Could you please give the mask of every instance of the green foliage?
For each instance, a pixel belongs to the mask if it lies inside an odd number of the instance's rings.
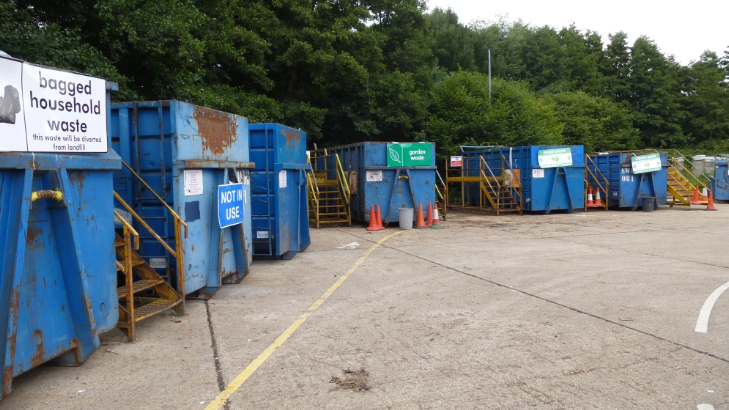
[[[612,150],[629,150],[641,145],[638,130],[633,127],[629,111],[622,106],[603,97],[590,95],[582,91],[555,94],[551,96],[556,105],[557,116],[560,122],[564,124],[563,133],[564,143],[570,145],[585,145],[585,152],[592,152]]]
[[[488,84],[488,76],[479,73],[461,71],[447,76],[443,81],[436,84],[431,94],[431,112],[427,132],[427,139],[436,142],[441,155],[449,155],[457,153],[459,145],[502,145],[511,146],[541,144],[549,145],[562,143],[562,125],[557,119],[553,103],[538,96],[523,82],[508,80],[494,79],[492,85],[492,99],[489,105]]]
[[[644,36],[628,45],[626,32],[611,33],[605,45],[598,33],[575,27],[534,27],[519,21],[476,22],[466,26],[452,10],[435,9],[428,13],[424,0],[65,0],[14,0],[0,4],[0,49],[27,61],[83,72],[119,82],[121,91],[113,96],[114,100],[147,99],[178,99],[246,116],[251,122],[274,121],[301,128],[324,146],[374,139],[404,141],[431,139],[442,145],[442,152],[454,153],[460,144],[585,144],[588,151],[597,150],[679,147],[729,150],[729,51],[704,53],[697,61],[684,67],[662,54],[656,44]],[[488,83],[489,62],[493,76],[493,97],[489,106]]]

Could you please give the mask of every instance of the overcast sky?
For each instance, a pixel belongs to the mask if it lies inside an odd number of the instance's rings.
[[[457,13],[460,22],[467,24],[473,20],[497,21],[500,15],[508,15],[508,21],[521,20],[532,25],[540,26],[549,25],[558,29],[574,22],[579,30],[591,29],[603,35],[603,44],[608,41],[608,34],[623,31],[627,33],[631,44],[638,36],[645,35],[654,40],[664,54],[673,55],[678,62],[685,65],[699,58],[702,52],[709,49],[721,56],[729,45],[729,0],[658,1],[650,0],[616,0],[599,2],[587,0],[503,0],[498,2],[478,0],[427,0],[430,9],[437,7],[445,9],[449,7]]]

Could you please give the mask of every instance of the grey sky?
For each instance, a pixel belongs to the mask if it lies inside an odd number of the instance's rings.
[[[471,0],[427,0],[430,9],[437,7],[445,9],[449,7],[457,13],[461,22],[466,24],[474,20],[496,21],[500,15],[508,15],[508,21],[521,20],[532,25],[540,26],[549,25],[559,29],[574,22],[579,30],[590,29],[601,34],[606,43],[608,34],[623,31],[627,33],[631,44],[641,34],[653,39],[664,54],[673,55],[678,62],[687,64],[698,59],[704,50],[712,50],[721,56],[729,45],[729,0],[660,1],[646,0],[617,0],[598,2],[586,0],[579,1],[573,0],[504,0],[499,2]]]

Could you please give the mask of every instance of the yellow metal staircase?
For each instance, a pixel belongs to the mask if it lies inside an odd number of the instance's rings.
[[[702,183],[678,158],[687,158],[679,152],[674,150],[673,157],[669,160],[669,164],[667,178],[667,190],[669,195],[668,204],[670,207],[677,206],[690,206],[690,202],[697,185]],[[706,204],[706,201],[700,201],[701,204]]]
[[[348,178],[343,169],[337,154],[327,154],[326,150],[321,151],[311,151],[309,160],[312,168],[307,174],[307,180],[309,191],[309,205],[310,221],[317,229],[326,224],[346,224],[351,226],[351,209],[350,205],[351,193]]]
[[[522,191],[520,175],[520,170],[515,170],[510,167],[505,157],[501,154],[501,168],[492,169],[482,155],[478,157],[478,168],[468,168],[473,163],[465,158],[461,168],[450,167],[446,160],[446,184],[460,184],[461,190],[461,204],[448,204],[448,207],[453,207],[467,209],[492,210],[498,215],[503,212],[516,212],[523,213],[522,198]],[[476,183],[478,187],[478,198],[473,198],[471,189]]]
[[[115,199],[128,213],[129,220],[115,210],[115,219],[121,223],[122,235],[116,234],[114,244],[116,252],[116,270],[122,274],[124,285],[117,288],[117,294],[119,302],[119,321],[117,326],[126,332],[129,341],[133,341],[135,337],[136,323],[173,308],[178,315],[185,315],[185,273],[182,237],[187,237],[187,225],[181,218],[129,165],[124,163],[128,170],[162,203],[173,218],[175,237],[175,250],[170,246],[167,241],[155,232],[149,225],[118,193],[114,192]],[[138,253],[140,236],[133,226],[132,221],[148,231],[154,239],[162,245],[176,261],[176,275],[177,289],[175,289]]]

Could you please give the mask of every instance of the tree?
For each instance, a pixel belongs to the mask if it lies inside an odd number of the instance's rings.
[[[551,96],[555,104],[558,119],[564,126],[562,133],[564,138],[564,143],[571,145],[585,145],[585,152],[591,152],[613,150],[628,150],[640,148],[641,144],[638,130],[632,126],[632,119],[628,110],[621,105],[603,97],[590,95],[581,91],[555,94]]]
[[[688,82],[683,92],[687,95],[687,114],[684,128],[695,143],[699,143],[729,139],[729,89],[726,82],[727,72],[722,66],[722,62],[714,52],[707,51],[701,55],[699,60],[691,65],[687,71]]]

